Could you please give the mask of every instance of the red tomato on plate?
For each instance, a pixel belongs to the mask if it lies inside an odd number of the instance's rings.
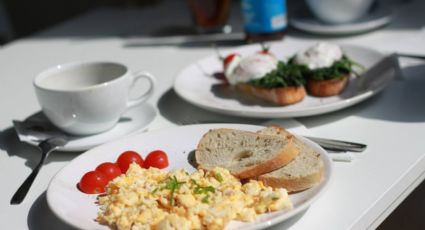
[[[95,171],[98,171],[102,173],[107,177],[108,181],[108,182],[121,175],[122,173],[120,168],[117,164],[110,162],[105,162],[96,167]]]
[[[78,186],[81,191],[85,193],[92,194],[101,193],[105,192],[105,187],[109,181],[106,175],[105,176],[102,172],[96,171],[90,171],[85,174],[84,174],[79,183]]]
[[[140,167],[144,167],[144,161],[143,159],[137,152],[133,151],[126,151],[122,153],[121,154],[117,160],[117,164],[121,170],[122,173],[126,173],[126,172],[128,169],[130,164],[134,162],[140,165]]]
[[[226,68],[229,64],[234,58],[234,57],[238,55],[237,53],[233,53],[228,55],[224,58],[223,63],[224,67]]]
[[[163,151],[159,150],[155,150],[148,154],[146,158],[145,159],[145,168],[153,167],[161,169],[168,167],[169,163],[167,154]]]

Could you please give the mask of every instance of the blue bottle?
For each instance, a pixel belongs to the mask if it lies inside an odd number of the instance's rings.
[[[241,7],[244,20],[244,28],[246,36],[247,41],[252,42],[271,40],[277,40],[282,39],[284,35],[287,28],[287,17],[286,0],[241,0]]]

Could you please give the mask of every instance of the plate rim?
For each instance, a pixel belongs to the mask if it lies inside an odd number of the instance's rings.
[[[206,61],[215,56],[212,54],[199,59],[198,60],[187,65],[176,74],[173,83],[173,89],[179,97],[191,104],[209,111],[227,115],[239,117],[262,118],[287,118],[304,117],[323,114],[343,109],[352,106],[369,98],[384,89],[386,87],[382,87],[377,90],[375,89],[369,89],[352,97],[347,98],[334,102],[318,106],[302,108],[290,111],[279,111],[281,107],[277,106],[275,110],[271,111],[260,111],[253,109],[240,111],[238,110],[215,106],[208,105],[192,97],[187,95],[184,89],[179,87],[179,80],[184,77],[183,73],[189,69],[195,67],[198,63]],[[385,54],[383,52],[363,46],[350,44],[336,43],[344,49],[344,47],[351,49],[361,49],[365,51],[373,52],[384,58]],[[228,52],[242,52],[240,51],[251,49],[253,45],[246,45],[244,46],[240,46]],[[312,41],[310,45],[315,44]]]
[[[56,211],[56,203],[52,200],[54,196],[53,192],[54,192],[55,181],[72,166],[73,162],[77,162],[87,157],[87,156],[99,154],[97,151],[109,145],[116,145],[126,140],[124,139],[134,139],[146,135],[153,135],[150,133],[164,133],[172,129],[184,129],[188,128],[199,129],[203,129],[207,130],[212,128],[227,127],[237,128],[249,130],[256,130],[266,127],[259,125],[242,124],[234,123],[215,123],[213,124],[197,124],[182,126],[171,127],[138,134],[136,135],[130,136],[100,145],[85,152],[79,155],[58,171],[50,181],[46,193],[46,198],[48,206],[55,216],[67,224],[74,227],[81,228],[78,224],[74,223],[66,218],[66,215],[62,216],[60,211]],[[313,142],[299,135],[294,134],[304,142],[316,149],[319,153],[324,164],[324,173],[323,180],[317,185],[317,191],[309,199],[298,206],[267,221],[257,222],[250,226],[247,226],[243,229],[262,229],[282,222],[294,216],[307,209],[319,198],[328,190],[331,179],[332,181],[334,167],[330,158],[325,150]]]

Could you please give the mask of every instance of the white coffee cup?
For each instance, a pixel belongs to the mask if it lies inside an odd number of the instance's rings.
[[[307,0],[306,2],[308,6],[312,12],[317,18],[326,23],[333,24],[340,24],[352,22],[365,16],[370,9],[372,4],[373,4],[374,0]]]
[[[150,73],[143,71],[132,73],[125,65],[112,62],[77,62],[58,65],[43,72],[36,76],[33,82],[38,100],[43,112],[52,123],[63,131],[75,135],[88,135],[103,132],[113,127],[118,121],[121,115],[128,109],[144,102],[153,94],[156,80]],[[146,79],[149,83],[148,89],[141,95],[134,99],[130,99],[129,94],[134,85],[139,79]]]

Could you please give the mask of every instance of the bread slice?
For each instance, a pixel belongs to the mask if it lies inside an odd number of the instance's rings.
[[[289,135],[284,138],[274,135],[262,135],[252,132],[230,129],[220,128],[222,129],[213,129],[207,132],[201,139],[198,144],[195,154],[196,161],[199,168],[209,170],[215,167],[222,167],[227,169],[235,176],[241,179],[255,177],[282,167],[292,161],[299,153],[293,142],[293,136]]]
[[[324,169],[323,162],[319,154],[314,149],[307,145],[297,138],[293,138],[295,146],[301,151],[295,159],[285,166],[276,170],[259,176],[257,179],[262,181],[266,185],[274,187],[283,187],[289,192],[298,192],[312,187],[320,182],[322,178]],[[281,136],[283,139],[289,136],[293,135],[281,127],[276,126],[272,126],[261,130],[257,133],[263,134]]]
[[[312,80],[310,78],[307,82],[307,89],[309,93],[313,96],[320,97],[334,96],[339,94],[343,91],[346,86],[348,82],[348,75],[346,75],[339,78],[328,80]]]
[[[288,105],[296,103],[304,99],[306,93],[305,89],[303,85],[299,86],[295,86],[281,87],[271,88],[259,87],[244,83],[236,84],[236,89],[243,92],[250,94],[254,96],[273,103],[279,105]]]

